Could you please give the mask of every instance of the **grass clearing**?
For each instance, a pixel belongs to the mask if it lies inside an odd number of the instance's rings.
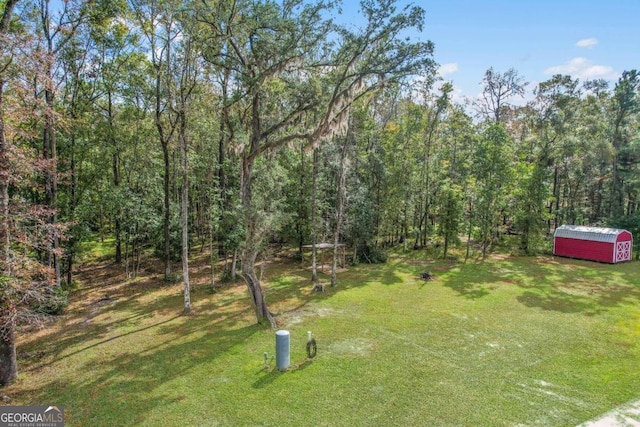
[[[195,315],[181,316],[181,285],[163,285],[160,273],[150,267],[140,279],[126,283],[111,265],[89,265],[80,276],[83,286],[74,295],[67,314],[47,328],[22,337],[18,350],[21,373],[17,383],[3,391],[14,404],[64,405],[68,424],[97,426],[142,425],[262,426],[315,424],[322,426],[364,425],[449,426],[575,426],[640,396],[640,263],[609,265],[548,257],[507,257],[467,263],[410,258],[413,254],[392,256],[387,264],[354,266],[339,275],[339,286],[322,294],[310,294],[309,272],[293,260],[268,265],[264,280],[270,305],[281,325],[291,332],[291,370],[284,372],[264,368],[263,352],[274,353],[274,331],[255,325],[244,284],[228,285],[212,296],[206,290],[206,256],[193,261],[196,287],[191,298]],[[305,355],[306,333],[310,329],[318,343],[318,356],[310,362]],[[435,273],[435,281],[420,281],[418,275],[425,270]]]

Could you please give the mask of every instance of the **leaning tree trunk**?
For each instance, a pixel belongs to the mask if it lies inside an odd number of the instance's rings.
[[[241,189],[242,205],[244,214],[246,235],[244,245],[241,252],[241,264],[242,276],[246,283],[256,315],[257,322],[261,324],[268,322],[273,327],[277,326],[275,321],[267,306],[264,293],[259,280],[255,273],[255,264],[259,249],[261,237],[259,234],[259,220],[253,204],[251,187],[253,170],[255,158],[249,154],[244,154],[242,161],[242,184]]]

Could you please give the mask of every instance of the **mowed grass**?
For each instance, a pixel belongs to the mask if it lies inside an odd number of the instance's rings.
[[[193,292],[194,316],[181,316],[182,298],[180,285],[167,287],[156,273],[126,284],[108,273],[115,266],[90,266],[80,277],[83,284],[64,318],[43,330],[23,337],[19,347],[21,374],[17,383],[3,391],[14,404],[64,405],[68,426],[303,426],[574,426],[640,396],[640,263],[609,265],[549,257],[499,257],[477,262],[434,261],[413,253],[393,256],[386,265],[359,265],[339,274],[339,286],[322,294],[310,294],[309,271],[295,261],[282,261],[266,267],[264,281],[269,302],[282,328],[291,331],[291,370],[278,372],[272,359],[265,370],[263,352],[274,357],[274,331],[256,324],[244,285],[226,286],[212,296],[203,286],[209,271],[195,262],[193,277],[202,281]],[[306,360],[306,331],[312,331],[319,345],[316,359]],[[433,272],[435,281],[424,282],[417,277],[423,271]]]

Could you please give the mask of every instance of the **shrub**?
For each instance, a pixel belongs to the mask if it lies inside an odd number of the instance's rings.
[[[35,307],[34,311],[38,313],[50,315],[61,315],[68,304],[69,290],[62,287],[52,287],[44,294],[42,299],[39,304]]]
[[[175,284],[180,282],[184,279],[181,273],[170,273],[168,276],[163,279],[165,284]]]
[[[360,246],[358,252],[358,256],[359,260],[373,264],[379,264],[386,263],[388,256],[386,252],[381,248],[377,246],[372,246],[365,244]]]

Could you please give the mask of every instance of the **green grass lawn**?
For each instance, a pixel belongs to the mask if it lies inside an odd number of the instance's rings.
[[[194,316],[180,316],[182,298],[179,285],[164,287],[159,275],[151,275],[121,286],[108,278],[106,265],[83,272],[82,287],[64,319],[23,339],[19,348],[21,374],[17,383],[4,391],[15,404],[64,405],[69,426],[104,426],[486,426],[574,426],[640,396],[640,263],[609,265],[547,257],[530,258],[504,257],[478,262],[435,261],[395,255],[386,265],[353,267],[339,275],[339,286],[322,294],[310,294],[309,272],[293,261],[267,267],[264,281],[270,303],[282,327],[291,331],[291,370],[278,373],[273,360],[265,370],[263,352],[274,353],[274,331],[255,325],[244,285],[228,286],[213,295],[197,285],[193,295]],[[309,362],[305,357],[306,332],[311,330],[318,343],[318,356]],[[425,270],[435,274],[435,281],[425,282],[416,277]],[[204,265],[192,275],[207,277]],[[113,301],[99,301],[106,292]]]

